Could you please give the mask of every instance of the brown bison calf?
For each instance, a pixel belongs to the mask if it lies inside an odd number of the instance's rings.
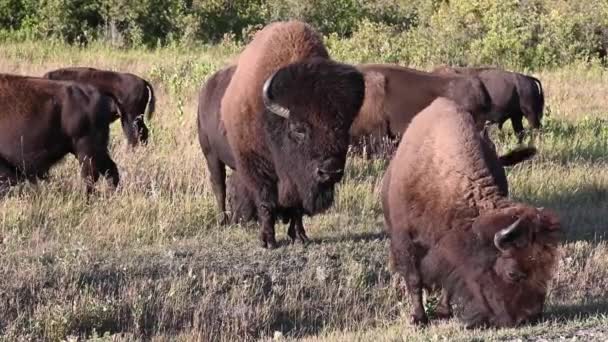
[[[452,302],[460,302],[463,307],[463,318],[467,326],[513,326],[540,317],[552,272],[557,260],[557,248],[560,232],[559,219],[550,211],[515,202],[507,198],[506,175],[492,146],[480,134],[470,114],[447,99],[439,98],[414,118],[405,133],[384,177],[382,187],[382,203],[387,231],[390,236],[390,267],[404,278],[411,299],[413,323],[427,323],[427,318],[422,301],[422,288],[443,290],[437,313],[439,317],[450,316]]]
[[[524,131],[522,119],[525,116],[530,126],[536,129],[540,128],[543,114],[544,104],[544,95],[541,82],[537,78],[519,73],[504,70],[497,68],[473,68],[441,66],[432,71],[433,73],[447,75],[455,75],[457,74],[475,76],[481,80],[488,91],[491,99],[492,108],[491,112],[499,114],[493,120],[497,122],[500,129],[506,120],[510,119],[514,130],[520,144],[523,140],[523,131]]]
[[[93,185],[101,174],[110,179],[115,187],[119,181],[119,174],[117,168],[108,153],[109,126],[112,118],[116,116],[118,111],[117,105],[112,98],[101,93],[93,86],[70,82],[52,81],[47,79],[0,74],[0,191],[5,190],[11,185],[26,180],[34,182],[39,178],[44,178],[51,167],[62,159],[66,154],[71,153],[77,157],[82,167],[82,175],[86,182],[88,194],[92,191]]]
[[[485,87],[477,77],[471,77],[460,75],[441,75],[390,64],[363,64],[356,67],[365,75],[366,93],[364,103],[350,130],[355,148],[369,141],[383,142],[389,149],[391,144],[386,142],[385,136],[392,140],[404,132],[413,117],[438,97],[445,97],[451,99],[476,117],[480,122],[484,121],[490,110],[490,98]],[[370,147],[372,151],[379,148],[372,143]]]
[[[85,67],[72,67],[59,69],[45,73],[42,77],[54,80],[64,80],[82,82],[90,84],[99,88],[101,92],[108,94],[112,94],[119,103],[120,108],[122,112],[120,116],[124,133],[130,145],[135,146],[140,142],[146,144],[148,139],[148,129],[145,124],[144,119],[144,114],[149,121],[155,109],[155,98],[153,88],[147,81],[133,74],[116,72]]]
[[[363,75],[354,67],[336,62],[331,60],[319,34],[307,24],[297,21],[272,23],[257,33],[252,41],[239,56],[237,67],[222,99],[221,106],[221,116],[231,150],[234,155],[239,178],[251,193],[256,205],[256,212],[261,223],[260,238],[262,246],[272,248],[277,247],[274,229],[275,221],[284,208],[302,210],[303,214],[312,215],[322,212],[330,207],[333,201],[335,184],[342,179],[349,142],[349,129],[362,104],[365,90]]]

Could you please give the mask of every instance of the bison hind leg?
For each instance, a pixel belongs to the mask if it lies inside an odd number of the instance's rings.
[[[439,299],[439,303],[438,304],[435,311],[435,316],[439,319],[449,319],[453,317],[452,308],[450,302],[450,296],[449,291],[442,287],[441,295]]]
[[[291,216],[290,220],[290,224],[288,230],[288,236],[291,238],[292,244],[297,240],[303,244],[308,244],[310,241],[306,234],[303,224],[303,218],[301,213],[298,213]]]

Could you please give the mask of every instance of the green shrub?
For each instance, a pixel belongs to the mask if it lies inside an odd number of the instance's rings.
[[[608,49],[608,2],[604,0],[574,1],[564,0],[409,0],[122,0],[5,0],[0,2],[0,40],[17,40],[53,37],[69,43],[81,44],[96,40],[104,40],[121,47],[191,46],[203,43],[220,43],[230,37],[239,45],[247,42],[254,32],[270,22],[278,20],[299,19],[308,22],[325,35],[331,50],[338,59],[360,62],[396,62],[421,66],[441,64],[474,65],[495,65],[520,69],[538,69],[605,57]]]

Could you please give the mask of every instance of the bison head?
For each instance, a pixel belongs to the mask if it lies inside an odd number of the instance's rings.
[[[316,58],[303,62],[294,63],[279,69],[267,79],[263,86],[262,95],[266,109],[264,122],[267,142],[270,149],[278,178],[284,183],[294,187],[290,192],[297,193],[300,201],[307,214],[320,212],[328,208],[333,202],[334,185],[342,179],[349,142],[349,129],[363,102],[365,88],[363,75],[354,67],[325,59]]]
[[[475,282],[476,290],[469,287],[473,299],[466,310],[465,319],[469,325],[489,324],[497,326],[511,326],[537,319],[541,315],[548,286],[557,258],[557,245],[561,235],[559,221],[556,215],[547,210],[523,206],[499,210],[480,216],[473,225],[473,230],[481,242],[482,248],[478,250],[485,263]]]

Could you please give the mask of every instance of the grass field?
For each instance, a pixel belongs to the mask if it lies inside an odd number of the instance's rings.
[[[415,341],[575,339],[581,341],[608,339],[608,228],[605,216],[608,211],[608,70],[595,66],[578,65],[535,73],[543,82],[547,105],[544,134],[527,140],[540,148],[538,157],[508,171],[512,196],[535,205],[552,208],[560,213],[566,236],[556,277],[551,287],[545,322],[516,329],[465,331],[457,321],[438,322],[425,329],[416,329],[407,324],[408,303],[395,295],[393,280],[387,268],[387,247],[377,190],[386,162],[349,159],[347,175],[339,187],[336,203],[329,213],[304,221],[313,243],[305,247],[287,244],[286,227],[277,227],[277,237],[282,243],[281,249],[269,251],[258,248],[256,226],[217,226],[218,216],[197,139],[195,123],[196,94],[205,78],[232,58],[238,47],[228,44],[191,50],[122,51],[93,46],[85,50],[65,46],[41,43],[13,43],[0,47],[0,72],[39,75],[52,68],[77,64],[133,72],[151,80],[157,92],[157,112],[151,123],[151,144],[130,153],[117,123],[112,126],[112,153],[121,173],[121,185],[115,194],[100,183],[100,194],[87,204],[75,159],[71,156],[53,170],[51,179],[36,186],[24,184],[0,201],[0,341],[37,340],[58,341],[66,339],[184,341],[234,341],[262,339],[302,339],[306,341]],[[493,132],[498,148],[504,152],[515,145],[508,124],[504,132]]]

